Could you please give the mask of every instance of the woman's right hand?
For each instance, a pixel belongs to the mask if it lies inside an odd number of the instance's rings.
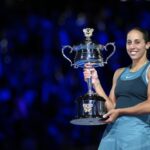
[[[84,80],[87,81],[87,79],[91,77],[92,79],[92,84],[94,85],[98,83],[99,81],[97,72],[95,68],[94,68],[92,63],[86,63],[84,66],[84,70],[83,74],[84,76]]]
[[[93,88],[94,88],[96,93],[100,96],[104,98],[106,101],[106,103],[105,104],[107,109],[109,110],[113,108],[114,108],[111,102],[109,102],[109,99],[106,94],[102,87],[99,79],[98,76],[96,69],[94,68],[92,63],[86,63],[84,67],[84,73],[83,71],[84,79],[86,82],[91,76],[92,80]]]

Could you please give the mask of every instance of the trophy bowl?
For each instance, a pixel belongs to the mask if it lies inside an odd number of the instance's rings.
[[[79,66],[83,68],[84,68],[84,64],[89,62],[94,64],[94,67],[103,66],[104,66],[103,59],[100,49],[103,49],[103,46],[101,45],[96,45],[93,43],[89,43],[91,42],[87,43],[87,45],[80,44],[79,46],[74,46],[75,51],[76,49],[76,54],[74,60],[74,65],[78,67]]]

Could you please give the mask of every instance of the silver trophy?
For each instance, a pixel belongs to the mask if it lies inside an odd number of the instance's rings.
[[[79,45],[73,46],[68,46],[70,45],[63,46],[62,50],[62,54],[70,63],[74,68],[84,68],[84,65],[87,63],[92,63],[93,65],[93,67],[102,67],[107,63],[109,59],[115,52],[116,48],[114,43],[107,43],[106,45],[96,44],[92,42],[91,37],[93,34],[94,29],[92,28],[84,28],[83,31],[85,38],[85,39],[84,43]],[[103,116],[107,111],[105,105],[105,99],[96,94],[92,89],[92,84],[91,79],[90,77],[87,81],[88,90],[86,94],[77,98],[76,102],[77,112],[77,113],[74,119],[70,121],[72,124],[79,125],[102,125],[104,124],[103,120],[104,120]],[[66,56],[65,51],[65,50],[69,49],[70,54],[71,53],[75,52],[74,62],[68,57]],[[103,54],[103,51],[108,51],[108,46],[112,46],[113,48],[107,57],[104,58],[102,54]]]

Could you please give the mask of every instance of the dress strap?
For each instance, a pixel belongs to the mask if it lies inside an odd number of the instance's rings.
[[[147,76],[149,68],[150,68],[150,62],[148,62],[142,72],[142,77],[145,83],[148,84],[148,80],[149,80]]]
[[[141,73],[143,74],[145,71],[146,69],[147,71],[150,66],[150,62],[148,61],[146,65],[144,67]]]

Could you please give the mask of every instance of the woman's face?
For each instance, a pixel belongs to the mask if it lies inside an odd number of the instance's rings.
[[[146,58],[146,53],[147,53],[146,51],[147,45],[143,37],[143,33],[137,30],[131,30],[127,35],[127,39],[126,46],[127,52],[131,59],[133,60],[137,60],[144,57]]]

